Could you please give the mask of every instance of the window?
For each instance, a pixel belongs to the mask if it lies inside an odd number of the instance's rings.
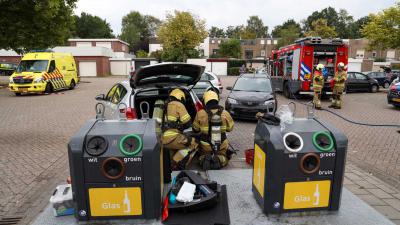
[[[211,40],[211,43],[214,44],[215,42],[215,40]]]
[[[260,44],[263,45],[265,44],[265,40],[263,38],[261,41],[260,39]]]
[[[218,40],[218,44],[222,43],[221,42],[221,40]]]
[[[365,80],[366,78],[366,76],[362,74],[358,73],[356,73],[355,76],[356,79],[361,80]]]
[[[253,51],[251,50],[245,50],[245,58],[248,59],[252,59],[253,57]]]
[[[267,45],[271,45],[271,40],[267,40]]]
[[[264,58],[265,54],[265,50],[261,50],[261,56],[263,56]]]
[[[372,53],[372,57],[375,58],[377,54],[375,51],[373,52]]]
[[[105,100],[107,101],[111,101],[116,90],[118,86],[118,84],[117,84],[113,86],[107,94]]]
[[[348,76],[349,79],[355,79],[355,77],[354,73],[349,73]]]
[[[212,51],[214,55],[218,54],[218,49],[213,49]]]
[[[55,62],[53,59],[50,63],[48,71],[49,73],[53,72],[56,68]]]
[[[278,40],[273,40],[274,45],[277,45],[278,44]]]
[[[118,104],[123,98],[127,92],[127,91],[122,85],[118,85],[116,89],[112,99],[111,102],[114,104]]]
[[[356,58],[364,58],[364,56],[365,50],[361,49],[363,50],[357,50],[356,53]]]
[[[122,47],[122,51],[125,51],[126,49],[126,47],[123,43]]]
[[[395,51],[393,50],[389,50],[388,52],[387,50],[387,54],[386,58],[389,59],[394,59],[395,57]]]

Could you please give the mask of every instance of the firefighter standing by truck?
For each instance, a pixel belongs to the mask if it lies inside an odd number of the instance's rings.
[[[172,159],[173,163],[172,167],[176,169],[184,169],[190,162],[196,150],[198,145],[195,139],[188,135],[184,135],[183,131],[191,126],[191,118],[189,114],[184,105],[185,101],[185,95],[183,91],[179,89],[175,89],[170,92],[169,98],[165,104],[164,118],[163,116],[162,128],[163,132],[162,141],[163,146],[170,151],[170,156]]]
[[[203,102],[204,100],[205,109],[200,110],[197,114],[193,123],[193,131],[200,134],[200,147],[201,155],[199,159],[200,163],[204,170],[215,169],[219,169],[226,166],[229,160],[228,145],[228,141],[225,133],[233,130],[234,122],[231,116],[223,107],[219,105],[219,96],[215,91],[209,90],[204,93]]]
[[[314,106],[316,109],[321,109],[321,97],[322,91],[324,84],[324,78],[322,72],[323,68],[324,70],[324,65],[322,64],[318,64],[314,73],[313,78],[313,86],[314,96],[313,100]]]
[[[341,96],[345,88],[345,83],[347,79],[347,74],[344,67],[345,67],[344,63],[343,62],[339,62],[337,68],[338,66],[338,70],[335,74],[334,79],[334,84],[332,96],[332,103],[329,107],[331,108],[340,109],[342,104],[342,96]]]

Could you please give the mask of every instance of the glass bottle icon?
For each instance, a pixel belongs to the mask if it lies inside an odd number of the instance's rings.
[[[128,196],[127,190],[125,190],[125,195],[123,201],[124,209],[124,213],[131,213],[131,207],[130,200]]]
[[[314,206],[318,206],[319,204],[320,197],[319,186],[320,185],[316,184],[316,189],[313,196],[314,196],[315,201],[313,203]]]

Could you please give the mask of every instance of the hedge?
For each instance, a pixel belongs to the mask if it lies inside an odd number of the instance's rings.
[[[229,60],[228,63],[228,68],[241,67],[242,65],[246,65],[246,61],[245,60],[241,60],[237,59],[239,60]]]
[[[240,67],[230,67],[232,68],[228,68],[228,75],[231,76],[236,76],[240,75]]]

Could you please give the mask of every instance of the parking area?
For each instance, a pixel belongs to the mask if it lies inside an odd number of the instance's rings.
[[[24,222],[30,221],[47,203],[50,195],[57,184],[64,182],[69,172],[68,166],[67,143],[72,134],[76,132],[85,121],[95,116],[94,106],[95,102],[94,98],[97,94],[104,93],[117,81],[125,79],[124,77],[107,77],[105,78],[84,78],[75,90],[56,93],[49,95],[35,95],[16,97],[4,87],[0,87],[0,218],[15,216],[25,217]],[[400,135],[397,128],[360,126],[349,123],[325,111],[318,111],[317,116],[331,122],[345,133],[349,140],[346,177],[345,184],[348,189],[362,198],[395,222],[400,222],[400,195],[398,191],[400,176]],[[343,109],[335,111],[349,119],[370,123],[400,123],[400,110],[394,108],[386,103],[386,92],[378,93],[357,93],[345,95]],[[227,169],[238,168],[251,168],[244,161],[244,150],[253,147],[253,136],[256,123],[251,121],[236,121],[235,130],[227,136],[233,147],[239,151],[230,164]],[[225,87],[233,84],[237,77],[223,77],[222,82]],[[296,116],[304,117],[306,112],[305,108],[298,104]],[[278,95],[279,104],[288,104],[288,100]],[[225,101],[228,91],[224,90],[221,101]],[[323,107],[327,107],[330,103],[324,100]],[[303,103],[311,99],[303,99]]]

